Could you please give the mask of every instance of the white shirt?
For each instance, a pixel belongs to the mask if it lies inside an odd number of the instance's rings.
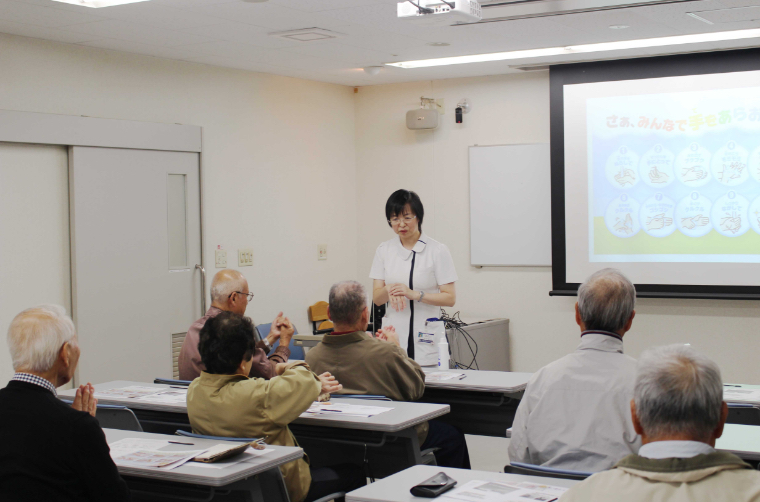
[[[510,461],[578,471],[595,472],[610,468],[625,456],[637,453],[641,445],[640,438],[634,430],[630,413],[630,402],[633,396],[636,360],[624,355],[622,338],[615,334],[598,331],[587,331],[582,334],[581,343],[576,351],[544,367],[531,377],[516,413],[508,452]]]
[[[670,441],[659,441],[651,442],[641,447],[638,453],[640,456],[652,459],[679,458],[690,458],[702,454],[710,454],[716,451],[713,447],[703,442],[683,440],[672,440]]]
[[[450,252],[447,246],[432,239],[423,233],[411,251],[404,248],[398,236],[382,243],[378,246],[370,273],[370,278],[385,281],[386,285],[398,283],[402,283],[416,291],[423,291],[427,294],[440,292],[439,286],[455,282],[458,279]],[[424,323],[429,318],[438,318],[440,314],[440,307],[426,304],[420,302],[407,300],[404,310],[397,312],[390,307],[386,311],[392,325],[398,334],[401,347],[407,351],[411,324],[411,332],[414,338],[414,359],[421,365],[433,365],[437,363],[437,349],[433,343],[428,343],[419,337],[419,333],[424,330]],[[414,268],[412,277],[413,283],[409,284],[412,267],[414,261]]]

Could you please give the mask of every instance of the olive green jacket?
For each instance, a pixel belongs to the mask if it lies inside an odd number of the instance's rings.
[[[327,334],[317,346],[310,349],[306,355],[306,361],[315,373],[330,372],[344,386],[340,394],[382,395],[396,401],[414,401],[422,397],[425,387],[425,375],[419,364],[408,356],[405,350],[392,343],[376,339],[363,331],[335,335]],[[417,427],[417,431],[420,444],[425,440],[429,426],[425,423]]]
[[[287,426],[316,400],[321,390],[321,383],[303,362],[293,363],[280,376],[267,380],[236,375],[222,375],[203,372],[189,385],[187,401],[189,419],[194,432],[207,435],[249,438],[264,438],[268,444],[284,446],[297,446],[295,438]],[[307,495],[311,482],[308,457],[281,465],[281,470],[292,502],[302,502]]]
[[[760,473],[731,453],[719,451],[688,458],[651,459],[632,454],[619,461],[613,469],[597,473],[573,487],[561,497],[560,502],[632,502],[655,501],[682,502],[713,502],[717,501],[744,502],[760,502]]]

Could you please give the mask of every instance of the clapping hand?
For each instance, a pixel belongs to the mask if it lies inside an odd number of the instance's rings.
[[[394,344],[400,346],[398,335],[395,330],[394,326],[386,326],[376,332],[376,338],[380,340],[386,341]]]
[[[294,328],[288,318],[283,316],[283,312],[280,312],[272,322],[269,335],[267,337],[267,343],[271,348],[278,339],[282,338],[281,345],[288,346],[294,333]]]
[[[94,396],[95,389],[89,381],[88,383],[79,387],[76,392],[74,400],[71,406],[75,410],[87,412],[94,417],[96,416],[96,409],[98,400]]]
[[[331,394],[340,391],[343,387],[328,371],[319,375],[318,376],[322,386],[320,394]]]
[[[387,289],[389,297],[389,303],[394,310],[398,312],[403,311],[406,305],[406,298],[408,298],[407,294],[412,291],[408,287],[400,283],[387,285]]]

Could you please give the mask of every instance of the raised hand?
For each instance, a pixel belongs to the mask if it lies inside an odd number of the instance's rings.
[[[98,401],[94,396],[95,389],[89,381],[87,384],[82,385],[77,389],[74,400],[71,406],[75,410],[87,412],[94,417],[96,416],[97,403]]]
[[[398,335],[395,330],[394,326],[387,326],[381,329],[376,332],[376,338],[385,341],[392,343],[398,346],[400,346]]]
[[[340,391],[344,387],[328,372],[317,375],[322,385],[321,394],[331,394]]]

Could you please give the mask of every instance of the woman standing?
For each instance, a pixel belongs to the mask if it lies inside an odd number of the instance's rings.
[[[437,361],[437,349],[431,336],[425,333],[425,321],[430,318],[439,318],[441,306],[452,307],[456,300],[455,283],[457,276],[449,249],[443,244],[422,233],[424,209],[420,199],[416,193],[401,189],[393,193],[386,202],[385,212],[388,223],[397,236],[380,244],[376,252],[370,275],[374,279],[373,300],[376,305],[390,303],[389,311],[386,315],[398,334],[401,347],[422,366],[435,365]]]

